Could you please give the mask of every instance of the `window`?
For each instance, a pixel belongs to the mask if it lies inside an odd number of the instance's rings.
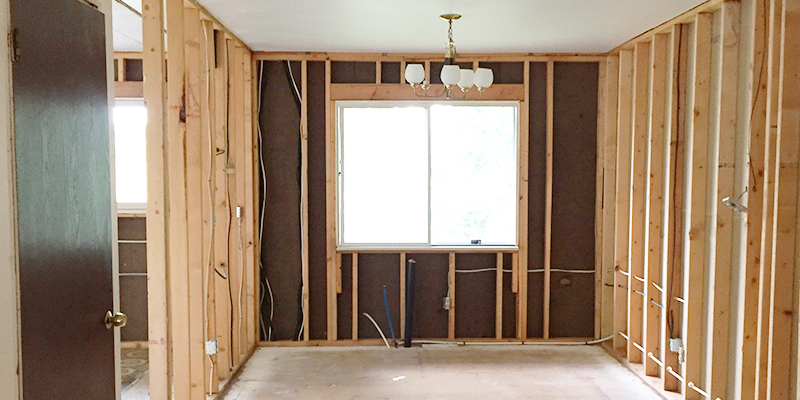
[[[115,139],[115,165],[116,199],[119,211],[133,211],[144,212],[147,199],[146,162],[146,133],[145,129],[147,116],[143,99],[116,99],[113,115]]]
[[[447,103],[423,102],[337,102],[339,187],[339,246],[377,248],[479,245],[516,246],[517,242],[518,120],[518,102],[469,102]]]

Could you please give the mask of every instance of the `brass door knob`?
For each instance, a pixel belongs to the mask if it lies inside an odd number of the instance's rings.
[[[119,312],[115,313],[108,311],[106,315],[104,320],[106,328],[110,329],[113,327],[122,327],[126,326],[127,322],[127,316],[124,314]]]

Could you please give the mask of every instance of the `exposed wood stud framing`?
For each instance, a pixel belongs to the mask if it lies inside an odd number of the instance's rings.
[[[552,231],[552,202],[553,180],[553,140],[554,118],[553,114],[554,78],[554,63],[550,60],[547,64],[547,92],[546,96],[547,100],[546,135],[546,161],[545,184],[545,211],[544,254],[544,314],[543,333],[545,340],[550,337],[549,327],[550,325],[550,287],[551,273],[550,275],[551,261]]]

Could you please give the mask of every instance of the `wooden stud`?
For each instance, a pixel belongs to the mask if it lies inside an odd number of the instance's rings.
[[[632,123],[633,51],[629,50],[621,50],[619,56],[619,71],[617,129],[616,198],[617,202],[616,212],[615,249],[614,253],[616,269],[614,287],[614,337],[613,348],[627,350],[626,339],[617,332],[627,332],[627,302],[628,284],[626,276],[621,273],[629,271],[628,257],[629,253],[631,177],[632,147],[631,139],[632,133]]]
[[[709,309],[710,345],[706,356],[709,361],[707,372],[706,389],[713,398],[729,398],[728,391],[729,340],[730,322],[731,270],[733,266],[732,254],[735,250],[732,243],[734,211],[721,203],[721,199],[729,197],[735,201],[741,201],[739,194],[733,192],[734,186],[735,138],[737,130],[737,103],[739,72],[740,3],[725,2],[718,13],[719,23],[718,33],[720,37],[715,45],[719,55],[715,69],[716,90],[714,96],[718,98],[717,113],[718,160],[716,234],[715,264],[711,269],[713,277],[713,297],[709,299]]]
[[[230,194],[232,222],[231,235],[229,239],[233,250],[229,252],[229,271],[228,276],[233,288],[232,293],[233,302],[232,311],[233,326],[231,340],[231,354],[234,368],[240,367],[245,351],[241,342],[244,318],[243,305],[243,289],[245,285],[245,267],[241,220],[236,211],[243,196],[241,173],[243,167],[241,150],[243,138],[241,133],[243,128],[242,91],[241,81],[242,77],[241,64],[241,56],[235,39],[229,39],[227,43],[228,47],[230,101],[228,115],[229,120],[228,151],[230,152],[228,186]]]
[[[603,225],[604,219],[603,211],[604,169],[605,159],[604,144],[604,134],[607,123],[606,107],[608,106],[606,98],[607,94],[607,72],[604,61],[598,65],[598,96],[596,153],[595,212],[594,234],[595,254],[594,258],[595,264],[595,289],[594,332],[595,338],[601,338],[601,331],[603,308]]]
[[[400,253],[399,275],[400,279],[399,289],[400,309],[400,336],[404,335],[405,330],[406,300],[406,289],[405,291],[406,283],[406,253]]]
[[[524,91],[524,99],[520,105],[519,132],[519,181],[518,185],[519,201],[517,206],[519,214],[517,219],[518,231],[517,255],[519,276],[517,283],[521,289],[517,291],[517,297],[520,307],[518,323],[521,327],[520,332],[520,339],[525,340],[528,336],[528,203],[528,170],[530,130],[530,112],[531,96],[530,73],[531,67],[529,62],[525,62],[522,67]],[[502,284],[503,274],[500,272],[500,283]],[[502,301],[502,287],[500,292]],[[501,264],[500,269],[503,269]]]
[[[749,126],[749,179],[747,199],[748,208],[747,219],[746,261],[742,300],[742,310],[741,379],[741,384],[737,386],[740,398],[755,398],[756,376],[758,368],[757,358],[758,348],[759,300],[760,277],[763,266],[762,257],[763,231],[764,218],[765,160],[769,131],[766,120],[768,95],[767,91],[769,67],[767,61],[769,29],[766,13],[765,4],[761,2],[754,2],[752,12],[753,29],[752,34],[753,41],[752,60],[752,89],[750,97],[752,104],[747,111]]]
[[[425,76],[425,82],[431,83],[431,63],[430,61],[426,61],[424,62]]]
[[[706,294],[704,285],[699,282],[704,282],[707,258],[706,240],[708,232],[706,213],[708,207],[707,198],[709,130],[711,54],[711,42],[713,14],[700,13],[695,20],[690,58],[689,96],[686,109],[691,140],[690,163],[691,169],[689,225],[688,239],[684,245],[689,252],[685,266],[684,287],[685,311],[684,316],[685,382],[702,382],[705,362],[703,351],[703,299]],[[699,399],[700,395],[687,386],[683,386],[687,399]]]
[[[199,11],[191,7],[185,7],[183,14],[184,20],[185,88],[185,142],[186,194],[188,245],[188,290],[189,308],[183,312],[188,312],[189,325],[190,390],[192,398],[203,398],[206,392],[206,382],[210,365],[205,365],[207,358],[204,353],[205,334],[204,329],[204,269],[203,256],[205,252],[203,237],[203,224],[202,143],[201,104],[202,99],[200,36]]]
[[[334,126],[334,106],[330,96],[331,82],[331,61],[325,61],[326,129],[325,133],[326,183],[326,257],[327,283],[327,337],[329,341],[337,341],[337,293],[341,292],[341,279],[340,270],[341,262],[337,262],[336,243],[337,245],[336,224],[336,173],[337,169],[336,152],[336,136]]]
[[[644,310],[644,346],[646,354],[660,355],[661,341],[661,309],[655,304],[662,304],[662,290],[658,290],[655,285],[661,284],[661,260],[664,232],[662,203],[664,196],[665,177],[664,172],[664,144],[666,117],[667,78],[669,35],[660,34],[653,37],[651,44],[649,67],[650,114],[649,125],[650,134],[649,205],[647,228],[648,242],[648,255],[645,273],[644,298],[646,302]],[[651,376],[659,376],[661,372],[658,364],[649,357],[644,357],[646,375]]]
[[[309,224],[308,195],[308,101],[307,97],[308,91],[307,66],[307,61],[301,61],[301,136],[300,140],[301,146],[301,212],[302,224],[301,228],[302,254],[302,280],[303,284],[302,297],[302,309],[304,325],[303,334],[304,341],[310,340],[309,331],[310,316],[309,293],[309,232],[308,228]]]
[[[358,340],[359,324],[359,301],[358,294],[358,253],[353,253],[352,256],[352,340]]]
[[[680,371],[679,357],[677,353],[666,350],[669,338],[679,338],[681,333],[683,306],[675,299],[682,296],[683,258],[684,249],[683,242],[685,230],[684,219],[685,209],[684,200],[685,196],[686,166],[685,154],[686,148],[686,99],[689,41],[689,25],[676,25],[672,32],[669,61],[671,69],[668,79],[670,79],[669,116],[665,121],[669,121],[669,177],[668,194],[662,204],[667,216],[667,239],[665,263],[662,267],[662,277],[661,286],[663,290],[661,301],[665,311],[662,317],[663,334],[662,347],[662,360],[665,369],[670,368],[676,371]],[[664,389],[668,391],[679,392],[683,384],[672,374],[664,374]]]
[[[166,182],[168,178],[168,166],[165,149],[169,139],[167,119],[167,91],[165,61],[165,47],[163,31],[165,16],[164,3],[160,0],[143,0],[143,43],[147,50],[143,54],[143,72],[145,79],[143,92],[148,116],[146,127],[147,188],[148,196],[146,234],[153,242],[147,245],[148,281],[147,279],[148,302],[148,316],[149,390],[151,398],[155,400],[167,400],[171,394],[168,344],[167,340],[169,333],[168,295],[169,291],[167,276],[169,258],[166,238],[169,233],[167,224],[170,218],[168,214]]]
[[[168,59],[168,109],[167,113],[168,135],[167,141],[169,217],[167,238],[169,245],[168,278],[170,310],[180,310],[170,315],[170,332],[172,372],[172,395],[176,398],[191,399],[191,352],[189,311],[188,258],[188,247],[185,154],[183,145],[186,125],[181,121],[180,115],[183,108],[185,60],[184,51],[184,5],[182,0],[166,0],[167,31],[173,32],[167,37]]]
[[[376,64],[376,75],[375,80],[376,84],[381,84],[382,82],[382,62],[379,60],[375,62]]]
[[[549,328],[550,322],[550,280],[552,233],[552,201],[553,179],[553,131],[554,127],[553,108],[554,86],[554,64],[552,61],[547,63],[547,78],[546,100],[547,104],[546,129],[546,161],[545,184],[545,221],[544,244],[544,308],[543,336],[547,340],[550,336]]]
[[[229,178],[226,170],[230,162],[230,153],[227,148],[228,124],[227,113],[230,106],[228,93],[229,71],[228,53],[225,34],[218,34],[215,42],[217,61],[217,67],[214,71],[214,99],[215,103],[214,146],[215,153],[214,168],[214,198],[215,218],[214,239],[215,245],[213,267],[219,272],[214,272],[215,312],[215,321],[219,350],[217,356],[216,372],[220,380],[229,378],[233,366],[232,362],[231,313],[232,308],[230,287],[228,279],[230,275],[230,253],[228,232],[230,228],[230,205],[228,201],[228,191],[227,182]]]
[[[646,208],[649,201],[649,152],[648,111],[650,93],[648,89],[650,50],[650,42],[636,43],[634,51],[633,90],[633,109],[632,120],[633,132],[632,141],[633,145],[632,162],[630,237],[628,288],[628,304],[629,310],[627,334],[629,338],[627,351],[628,361],[632,363],[643,363],[645,355],[634,343],[643,343],[643,313],[645,297],[638,294],[645,292],[645,284],[635,278],[644,276],[647,254],[648,238],[646,234],[647,212]]]
[[[385,62],[441,62],[441,53],[352,53],[330,52],[256,52],[254,57],[258,60],[322,61],[339,61],[374,62],[379,60]],[[465,53],[459,55],[459,62],[545,62],[549,61],[560,62],[599,62],[605,59],[608,53],[592,53],[575,54],[553,53]],[[713,3],[718,5],[721,0],[712,0]]]
[[[449,262],[448,285],[449,308],[448,311],[448,337],[451,341],[455,339],[455,326],[456,318],[455,320],[456,306],[456,272],[455,253],[449,253]]]
[[[495,336],[498,340],[502,339],[503,318],[502,320],[503,306],[503,253],[497,253],[496,268],[496,281],[495,304]]]
[[[512,253],[512,292],[519,294],[519,277],[520,275],[518,262],[519,260],[518,253]],[[521,306],[518,299],[518,311]],[[519,321],[519,319],[516,320]]]
[[[792,335],[797,335],[795,322],[797,309],[793,306],[795,276],[798,261],[796,255],[797,242],[798,162],[798,147],[800,143],[800,78],[796,72],[800,67],[800,42],[797,38],[800,33],[800,5],[793,1],[784,1],[782,12],[782,34],[780,60],[779,96],[778,135],[775,184],[776,189],[775,220],[773,243],[771,299],[770,333],[769,344],[768,398],[775,399],[790,398],[790,388],[797,377],[791,375],[794,349],[792,342],[798,339]]]
[[[603,130],[603,171],[602,208],[603,214],[602,229],[603,233],[602,240],[602,284],[600,288],[602,301],[601,314],[601,337],[606,337],[614,334],[613,325],[614,295],[616,291],[614,287],[614,251],[616,224],[616,184],[617,140],[617,120],[616,116],[619,93],[619,56],[609,56],[601,68],[605,69],[605,102],[604,111],[606,115]]]

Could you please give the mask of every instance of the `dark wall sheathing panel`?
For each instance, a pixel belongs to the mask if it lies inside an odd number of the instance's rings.
[[[381,62],[381,83],[401,83],[405,82],[403,76],[405,71],[401,72],[401,63],[397,62]]]
[[[120,307],[121,312],[125,313],[128,318],[128,322],[124,329],[120,329],[121,341],[148,341],[148,329],[147,284],[147,276],[120,276],[119,283]]]
[[[308,175],[309,205],[309,312],[310,316],[309,327],[310,339],[327,339],[327,246],[326,223],[326,185],[325,140],[326,118],[325,105],[325,62],[307,62],[308,93]]]
[[[416,260],[415,295],[415,308],[413,312],[413,329],[415,338],[448,338],[448,324],[449,316],[448,311],[443,308],[443,300],[447,295],[448,288],[449,254],[408,254],[406,258]]]
[[[524,62],[480,62],[479,67],[492,69],[494,77],[494,83],[501,84],[524,84]],[[531,63],[531,67],[536,64],[544,64],[542,63]]]
[[[365,253],[358,256],[358,273],[359,339],[374,338],[380,338],[380,334],[369,320],[362,313],[367,313],[374,318],[388,339],[392,338],[383,298],[383,286],[387,291],[387,298],[393,326],[396,336],[400,336],[399,327],[400,306],[399,299],[400,272],[399,268],[400,262],[399,254],[369,254]]]
[[[516,338],[516,309],[517,295],[512,290],[512,280],[513,278],[511,273],[504,272],[503,277],[503,301],[502,338]],[[513,267],[513,255],[509,253],[503,254],[503,267],[504,271],[511,271]]]
[[[274,314],[272,322],[273,340],[295,340],[302,317],[300,298],[302,279],[299,203],[300,195],[300,155],[299,128],[300,114],[283,61],[264,61],[262,88],[262,106],[260,118],[263,138],[262,156],[265,163],[267,188],[262,249],[263,272],[270,281],[274,299]],[[267,322],[270,310],[269,296],[264,296],[262,314]],[[301,86],[299,63],[293,63],[292,69],[299,90]]]
[[[456,270],[492,269],[492,271],[471,273],[456,273],[456,305],[455,336],[459,338],[480,338],[495,337],[496,303],[496,275],[497,255],[493,253],[483,253],[479,254],[456,254]]]
[[[528,270],[538,270],[544,268],[545,187],[546,169],[547,101],[547,63],[530,63],[529,89],[530,93],[529,122],[528,193]],[[543,337],[544,282],[542,273],[528,273],[528,291],[527,336],[533,338],[539,338]]]
[[[341,293],[337,295],[337,336],[339,340],[344,339],[352,339],[352,254],[342,254],[341,257]]]
[[[119,273],[147,273],[147,248],[145,243],[119,243]]]
[[[124,59],[125,75],[125,81],[143,81],[143,59]]]
[[[334,61],[331,64],[331,83],[376,83],[376,62],[360,62]]]
[[[118,238],[121,240],[125,239],[128,240],[146,240],[146,218],[142,216],[137,218],[123,217],[118,218]]]
[[[596,171],[598,63],[555,63],[554,72],[553,194],[551,267],[555,269],[580,270],[593,270],[595,266],[595,247],[594,238]],[[551,283],[550,332],[552,337],[590,337],[594,335],[594,274],[575,274],[553,273]]]

